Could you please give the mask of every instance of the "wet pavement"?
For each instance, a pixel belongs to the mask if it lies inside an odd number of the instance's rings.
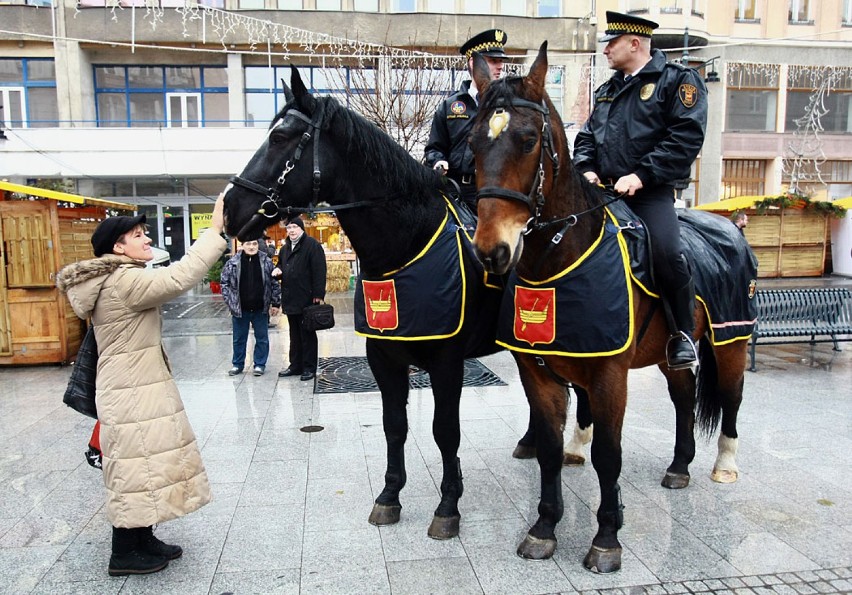
[[[510,457],[527,424],[527,408],[514,363],[506,352],[479,360],[507,385],[464,388],[461,404],[461,463],[465,480],[460,537],[446,541],[432,541],[425,534],[439,495],[441,460],[431,435],[433,404],[429,390],[412,390],[409,406],[410,433],[406,447],[408,482],[402,493],[402,519],[397,525],[379,528],[366,522],[373,501],[383,486],[385,451],[378,392],[313,393],[313,383],[276,376],[285,365],[288,336],[285,319],[272,331],[270,361],[266,375],[227,377],[231,352],[230,322],[220,298],[200,289],[164,307],[165,344],[212,483],[214,502],[196,513],[157,527],[161,539],[182,545],[186,553],[159,574],[124,578],[107,577],[111,533],[105,514],[101,475],[82,458],[93,423],[60,402],[71,369],[57,366],[0,369],[0,593],[508,593],[849,593],[852,583],[852,342],[836,353],[830,344],[757,346],[758,373],[747,372],[739,425],[739,482],[717,485],[708,478],[716,452],[715,439],[699,441],[689,488],[673,492],[659,486],[673,447],[674,412],[657,369],[631,371],[628,408],[623,431],[624,461],[621,482],[626,524],[619,534],[624,550],[622,571],[604,577],[584,570],[581,562],[594,534],[599,491],[592,465],[562,470],[565,514],[557,530],[558,548],[552,560],[536,562],[519,559],[514,551],[536,513],[539,484],[537,462]],[[352,294],[332,295],[338,327],[320,333],[320,358],[364,356],[364,340],[351,332]],[[762,282],[763,288],[796,282]]]

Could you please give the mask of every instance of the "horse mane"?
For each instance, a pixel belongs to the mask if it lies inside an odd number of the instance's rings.
[[[378,126],[356,112],[343,106],[333,97],[316,98],[320,109],[325,109],[324,130],[328,130],[335,124],[335,135],[339,138],[345,139],[347,153],[358,155],[363,160],[368,172],[372,175],[384,186],[392,190],[393,194],[409,197],[420,197],[430,194],[438,185],[438,176],[434,171],[421,164]]]

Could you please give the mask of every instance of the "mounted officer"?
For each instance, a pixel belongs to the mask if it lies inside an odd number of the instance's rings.
[[[590,183],[613,185],[616,193],[624,194],[628,205],[644,222],[651,239],[655,283],[670,312],[668,317],[671,334],[666,349],[669,369],[691,368],[697,361],[697,352],[693,340],[695,299],[691,271],[682,251],[678,221],[674,206],[674,182],[689,177],[691,166],[703,145],[707,116],[707,90],[696,70],[678,64],[668,63],[660,50],[651,48],[651,38],[657,22],[607,10],[607,28],[601,41],[607,44],[603,52],[615,74],[595,92],[594,107],[589,119],[575,140],[573,160],[576,168]]]
[[[461,197],[476,214],[476,189],[474,155],[468,144],[468,139],[478,107],[478,91],[472,80],[465,80],[460,89],[442,101],[434,115],[428,142],[425,148],[424,157],[426,165],[441,171],[457,182],[461,191]],[[497,29],[491,29],[478,34],[467,41],[458,51],[467,59],[468,72],[472,72],[473,64],[473,53],[477,52],[484,57],[494,81],[501,76],[506,55],[504,47],[508,37],[504,31]]]

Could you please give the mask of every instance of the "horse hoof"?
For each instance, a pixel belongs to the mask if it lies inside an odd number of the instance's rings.
[[[536,457],[536,448],[532,446],[527,446],[519,444],[515,447],[511,457],[518,459],[531,459]]]
[[[540,539],[528,534],[517,548],[517,555],[525,559],[540,560],[550,559],[553,555],[557,546],[557,541],[554,539]]]
[[[583,562],[586,569],[599,574],[606,574],[615,572],[621,569],[621,560],[622,548],[602,548],[592,545]]]
[[[690,480],[690,476],[686,474],[675,473],[667,471],[661,483],[662,486],[669,489],[682,489],[688,487]]]
[[[368,520],[370,524],[377,526],[383,526],[390,525],[400,522],[401,505],[386,505],[375,503]]]
[[[429,537],[438,540],[446,540],[458,536],[459,530],[460,516],[444,517],[434,516],[432,521],[428,529],[427,533]]]
[[[583,456],[572,453],[564,453],[563,460],[563,466],[583,466],[585,463],[585,457]]]
[[[734,470],[714,469],[711,475],[711,480],[718,483],[735,483],[738,478],[738,472]]]

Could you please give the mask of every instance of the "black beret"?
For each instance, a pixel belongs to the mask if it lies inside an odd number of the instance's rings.
[[[651,38],[654,30],[660,26],[655,22],[635,16],[606,10],[607,26],[604,37],[600,38],[600,42],[607,42],[620,36],[626,34],[630,34],[644,37]]]
[[[146,215],[142,214],[134,217],[124,216],[109,217],[105,219],[98,225],[93,234],[91,240],[95,256],[99,257],[105,254],[111,254],[115,243],[120,237],[138,225],[146,223]]]
[[[471,57],[473,52],[477,52],[485,56],[506,58],[506,54],[504,50],[505,43],[507,42],[508,36],[505,32],[499,29],[492,29],[480,33],[468,40],[458,51],[467,58]]]

